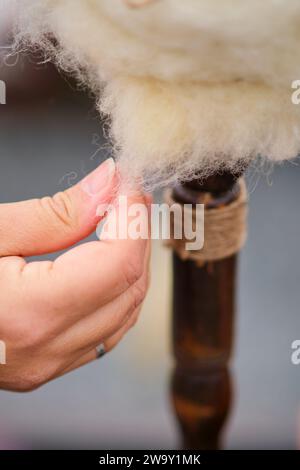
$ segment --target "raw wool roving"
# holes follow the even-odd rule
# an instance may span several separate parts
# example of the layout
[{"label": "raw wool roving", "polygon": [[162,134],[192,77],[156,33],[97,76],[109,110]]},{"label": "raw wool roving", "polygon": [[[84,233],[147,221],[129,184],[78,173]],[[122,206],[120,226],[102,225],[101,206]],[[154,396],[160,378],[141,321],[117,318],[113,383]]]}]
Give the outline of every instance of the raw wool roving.
[{"label": "raw wool roving", "polygon": [[300,107],[291,103],[291,82],[300,78],[300,0],[31,0],[17,0],[19,16],[19,37],[28,42],[39,45],[65,69],[73,71],[99,95],[99,110],[110,118],[111,138],[124,178],[129,180],[142,179],[146,186],[150,187],[192,177],[199,172],[203,175],[226,168],[234,169],[250,161],[258,155],[276,161],[294,158],[300,150]]}]

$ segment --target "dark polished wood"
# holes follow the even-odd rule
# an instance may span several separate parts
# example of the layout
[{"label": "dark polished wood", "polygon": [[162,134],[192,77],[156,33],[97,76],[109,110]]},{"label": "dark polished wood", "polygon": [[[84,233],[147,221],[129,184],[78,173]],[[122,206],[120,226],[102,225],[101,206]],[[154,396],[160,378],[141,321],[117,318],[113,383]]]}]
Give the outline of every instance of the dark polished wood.
[{"label": "dark polished wood", "polygon": [[[192,260],[183,261],[174,252],[173,257],[173,346],[176,364],[172,380],[172,399],[183,438],[183,447],[187,449],[216,449],[221,447],[221,434],[232,402],[232,389],[228,366],[233,344],[235,301],[236,255],[223,260],[207,263],[200,267]],[[197,203],[206,202],[209,207],[218,207],[230,202],[236,197],[238,186],[236,182],[238,174],[222,173],[206,179],[182,184],[173,190],[173,198],[180,203]]]}]

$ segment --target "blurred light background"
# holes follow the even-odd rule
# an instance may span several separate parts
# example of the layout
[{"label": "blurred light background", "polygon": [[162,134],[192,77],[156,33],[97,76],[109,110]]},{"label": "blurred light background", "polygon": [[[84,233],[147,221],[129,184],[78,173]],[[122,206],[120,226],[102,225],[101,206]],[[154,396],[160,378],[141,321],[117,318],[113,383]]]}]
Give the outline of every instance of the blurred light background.
[{"label": "blurred light background", "polygon": [[[300,368],[291,364],[291,342],[300,338],[300,258],[299,245],[300,225],[299,206],[300,200],[299,167],[295,162],[278,167],[273,170],[253,167],[248,174],[250,197],[249,236],[248,243],[241,256],[240,266],[235,351],[232,363],[235,387],[235,400],[225,433],[225,448],[300,448]],[[179,448],[179,436],[169,399],[169,378],[172,368],[172,357],[170,343],[170,299],[171,273],[170,254],[159,241],[153,245],[152,284],[139,324],[116,350],[103,359],[52,383],[33,393],[24,395],[0,392],[0,449],[92,449]],[[7,104],[0,106],[0,202],[14,201],[51,194],[66,187],[81,178],[107,156],[108,151],[92,98],[76,90],[71,80],[61,76],[50,66],[38,65],[38,57],[14,56],[4,60],[4,55],[7,51],[9,23],[5,17],[0,21],[0,79],[5,80],[7,87]]]}]

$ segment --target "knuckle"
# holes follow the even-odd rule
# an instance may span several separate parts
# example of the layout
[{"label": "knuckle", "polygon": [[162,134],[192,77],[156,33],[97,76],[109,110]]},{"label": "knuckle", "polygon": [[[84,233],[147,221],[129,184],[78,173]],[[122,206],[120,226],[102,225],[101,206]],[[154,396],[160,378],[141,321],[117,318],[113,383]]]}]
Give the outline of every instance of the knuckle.
[{"label": "knuckle", "polygon": [[47,335],[45,329],[41,326],[37,326],[39,327],[30,328],[26,329],[25,332],[26,333],[23,338],[23,348],[33,350],[35,350],[41,347],[46,343]]},{"label": "knuckle", "polygon": [[135,309],[141,305],[145,298],[147,293],[147,284],[145,280],[141,281],[143,282],[139,282],[135,284],[132,288],[133,304],[134,309]]},{"label": "knuckle", "polygon": [[134,284],[142,277],[143,271],[143,259],[137,256],[132,257],[128,255],[124,257],[123,266],[123,272],[127,282],[129,286],[133,285]]},{"label": "knuckle", "polygon": [[36,390],[46,383],[50,378],[44,369],[43,371],[39,370],[39,371],[29,369],[23,371],[19,374],[18,378],[14,386],[14,389],[19,392],[30,392]]},{"label": "knuckle", "polygon": [[23,319],[11,317],[5,326],[4,335],[8,342],[12,343],[16,346],[22,343],[24,339],[27,335],[27,323],[23,321]]},{"label": "knuckle", "polygon": [[73,228],[77,223],[77,219],[76,214],[73,203],[68,191],[56,193],[53,197],[45,197],[40,199],[40,203],[43,209],[47,211],[50,215],[55,217],[61,224],[67,228]]},{"label": "knuckle", "polygon": [[134,328],[136,325],[138,321],[139,317],[139,315],[135,315],[132,319],[130,324],[130,328]]},{"label": "knuckle", "polygon": [[22,350],[35,350],[42,346],[46,343],[47,339],[47,332],[43,322],[35,322],[33,317],[32,321],[28,320],[28,318],[26,322],[22,320],[12,321],[9,328],[8,335],[9,340],[14,344],[17,349]]}]

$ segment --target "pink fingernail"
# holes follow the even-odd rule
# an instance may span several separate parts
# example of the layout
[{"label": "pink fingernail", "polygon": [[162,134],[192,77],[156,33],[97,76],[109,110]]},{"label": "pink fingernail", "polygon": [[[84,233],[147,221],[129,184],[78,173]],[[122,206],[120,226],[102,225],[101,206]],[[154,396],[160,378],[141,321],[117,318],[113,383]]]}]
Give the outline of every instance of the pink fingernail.
[{"label": "pink fingernail", "polygon": [[110,187],[112,181],[116,172],[116,166],[113,158],[109,158],[90,174],[83,179],[81,183],[83,190],[90,196],[94,196],[107,191]]}]

